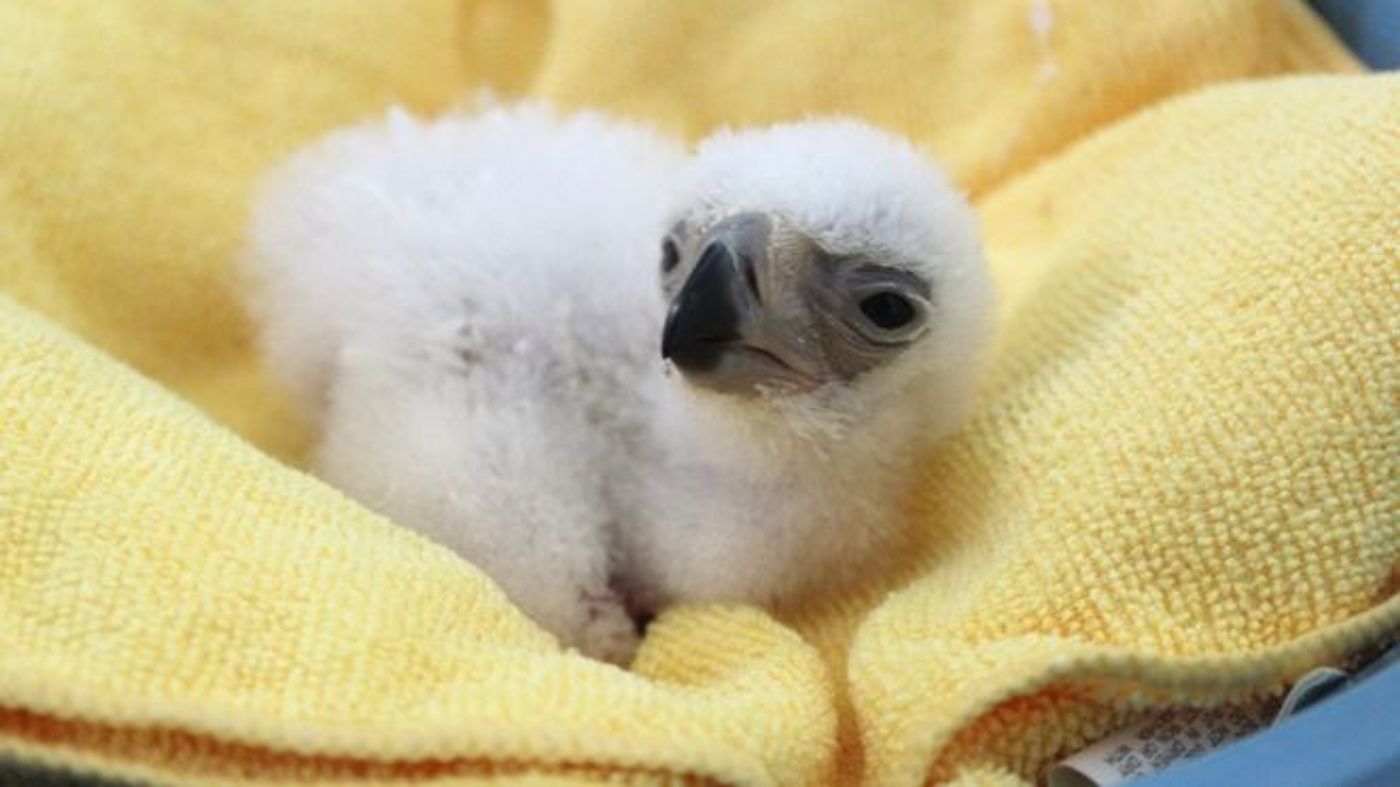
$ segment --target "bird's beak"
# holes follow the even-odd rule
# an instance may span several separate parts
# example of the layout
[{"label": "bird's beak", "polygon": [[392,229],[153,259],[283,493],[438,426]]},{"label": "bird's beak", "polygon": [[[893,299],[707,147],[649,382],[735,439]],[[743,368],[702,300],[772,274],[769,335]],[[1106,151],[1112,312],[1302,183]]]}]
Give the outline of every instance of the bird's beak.
[{"label": "bird's beak", "polygon": [[771,240],[775,228],[771,219],[762,213],[742,213],[724,220],[706,235],[699,247],[699,258],[671,304],[663,332],[662,355],[673,362],[689,380],[704,387],[727,392],[751,392],[764,383],[806,384],[804,376],[788,359],[782,327],[765,301],[763,283],[773,284],[769,272]]},{"label": "bird's beak", "polygon": [[683,369],[691,371],[707,371],[716,366],[727,346],[743,338],[748,316],[753,307],[751,294],[746,291],[741,265],[750,264],[748,260],[741,260],[724,240],[712,239],[705,245],[697,263],[670,307],[663,335],[662,354]]}]

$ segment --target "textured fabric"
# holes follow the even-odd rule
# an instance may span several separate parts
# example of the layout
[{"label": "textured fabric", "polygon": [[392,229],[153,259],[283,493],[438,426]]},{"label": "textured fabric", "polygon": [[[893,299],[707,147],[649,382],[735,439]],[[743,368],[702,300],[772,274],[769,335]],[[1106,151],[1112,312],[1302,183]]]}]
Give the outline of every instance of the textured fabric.
[{"label": "textured fabric", "polygon": [[[1396,487],[1396,349],[1400,342],[1400,76],[1283,74],[1355,71],[1352,62],[1300,4],[1270,0],[1199,3],[896,2],[368,2],[0,0],[0,534],[0,755],[136,780],[207,784],[580,783],[607,778],[759,784],[1015,784],[1034,778],[1050,759],[1162,703],[1243,701],[1276,693],[1288,679],[1400,624],[1400,495]],[[907,133],[945,160],[976,199],[1001,293],[1000,336],[972,424],[926,460],[926,480],[912,501],[907,565],[842,600],[773,614],[735,607],[673,609],[654,624],[632,674],[564,653],[469,565],[295,471],[307,438],[259,372],[231,273],[253,179],[296,144],[397,101],[431,112],[482,85],[638,116],[693,137],[715,126],[845,110]]]}]

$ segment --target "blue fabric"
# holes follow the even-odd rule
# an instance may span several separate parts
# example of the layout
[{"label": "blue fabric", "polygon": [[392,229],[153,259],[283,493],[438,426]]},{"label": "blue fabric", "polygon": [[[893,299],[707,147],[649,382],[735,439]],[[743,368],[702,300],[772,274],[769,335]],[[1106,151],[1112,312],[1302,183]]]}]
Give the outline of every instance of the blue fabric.
[{"label": "blue fabric", "polygon": [[1314,0],[1313,5],[1351,49],[1366,63],[1376,69],[1400,69],[1400,0]]},{"label": "blue fabric", "polygon": [[1400,661],[1392,662],[1373,675],[1268,730],[1213,753],[1134,783],[1131,787],[1218,787],[1222,785],[1287,785],[1291,787],[1395,787],[1400,784]]}]

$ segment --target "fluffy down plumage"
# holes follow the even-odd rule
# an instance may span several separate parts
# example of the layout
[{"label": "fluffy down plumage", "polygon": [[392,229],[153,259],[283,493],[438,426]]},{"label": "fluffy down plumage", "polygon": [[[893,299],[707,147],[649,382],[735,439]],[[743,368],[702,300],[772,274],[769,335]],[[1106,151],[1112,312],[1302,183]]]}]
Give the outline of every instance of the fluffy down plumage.
[{"label": "fluffy down plumage", "polygon": [[254,280],[253,301],[269,365],[320,426],[321,438],[312,463],[317,473],[361,502],[459,552],[494,578],[518,606],[565,641],[596,657],[620,661],[629,658],[637,635],[616,591],[610,586],[620,508],[608,481],[624,471],[616,466],[638,434],[640,380],[660,369],[654,349],[662,305],[651,273],[665,205],[681,155],[673,144],[643,129],[587,113],[562,118],[542,106],[516,106],[448,116],[427,124],[395,111],[387,119],[333,134],[298,154],[270,178],[257,203],[247,259]]},{"label": "fluffy down plumage", "polygon": [[[781,601],[846,581],[871,567],[902,526],[900,507],[917,449],[950,433],[965,415],[978,356],[989,331],[990,297],[971,213],[938,171],[904,141],[852,121],[821,121],[716,135],[687,160],[673,143],[635,126],[587,113],[567,116],[529,105],[454,114],[427,124],[402,115],[332,135],[296,156],[271,178],[256,207],[248,260],[268,363],[322,429],[315,471],[360,501],[458,551],[489,574],[535,620],[588,655],[625,663],[638,642],[628,611],[694,600]],[[662,326],[714,231],[736,217],[761,216],[775,273],[753,284],[752,310],[771,325],[859,320],[817,312],[810,301],[843,304],[849,295],[824,270],[849,259],[929,293],[915,339],[864,347],[850,330],[803,335],[773,358],[810,372],[801,387],[727,382],[661,361]],[[836,361],[863,357],[858,375]]]},{"label": "fluffy down plumage", "polygon": [[[684,600],[739,600],[769,604],[831,589],[880,567],[907,523],[902,515],[920,451],[952,433],[966,418],[980,358],[991,333],[993,290],[982,259],[975,215],[938,169],[906,141],[853,120],[816,120],[714,135],[703,142],[678,178],[668,222],[699,234],[738,213],[766,214],[815,246],[817,254],[905,271],[931,286],[931,303],[922,334],[852,379],[824,379],[808,390],[760,389],[746,395],[714,392],[676,373],[648,379],[652,411],[647,469],[631,475],[639,481],[637,516],[622,533],[633,587],[654,607]],[[804,281],[799,272],[794,283],[764,293],[768,311],[786,308],[787,319],[798,319],[801,308],[783,306]],[[794,352],[815,356],[832,350],[815,334]],[[794,265],[816,265],[800,255]]]}]

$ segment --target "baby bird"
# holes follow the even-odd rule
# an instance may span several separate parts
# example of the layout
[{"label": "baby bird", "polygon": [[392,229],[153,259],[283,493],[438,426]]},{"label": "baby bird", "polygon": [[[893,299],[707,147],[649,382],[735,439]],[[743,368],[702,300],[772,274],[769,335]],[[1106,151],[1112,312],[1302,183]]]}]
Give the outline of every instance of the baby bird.
[{"label": "baby bird", "polygon": [[770,605],[838,586],[869,570],[898,532],[919,449],[955,431],[968,411],[978,361],[991,331],[993,290],[983,263],[974,215],[941,173],[904,140],[850,120],[812,121],[717,135],[704,142],[679,179],[658,268],[669,311],[658,343],[672,373],[648,378],[648,451],[628,478],[635,479],[633,517],[620,532],[628,589],[648,608],[679,602],[738,600]]},{"label": "baby bird", "polygon": [[774,604],[834,586],[866,572],[900,529],[900,502],[911,484],[916,450],[954,430],[966,413],[977,359],[989,333],[990,297],[972,214],[946,180],[905,141],[853,121],[808,122],[714,136],[688,162],[674,145],[640,128],[589,113],[562,117],[528,104],[421,123],[402,115],[330,136],[300,154],[271,179],[255,211],[248,261],[255,283],[254,311],[271,368],[319,423],[315,471],[361,502],[455,550],[494,578],[515,604],[565,642],[596,658],[626,664],[639,642],[629,611],[651,613],[678,602],[732,600]]},{"label": "baby bird", "polygon": [[644,406],[642,379],[659,371],[655,345],[663,309],[654,279],[654,257],[681,152],[676,145],[641,128],[587,113],[561,118],[543,106],[523,105],[450,115],[427,124],[395,111],[388,119],[333,134],[298,154],[271,177],[256,202],[246,263],[252,275],[252,306],[269,366],[320,429],[312,467],[319,476],[369,507],[457,551],[493,578],[519,608],[566,643],[595,658],[622,663],[630,659],[639,637],[614,583],[618,520],[628,509],[608,483],[620,476]]}]

